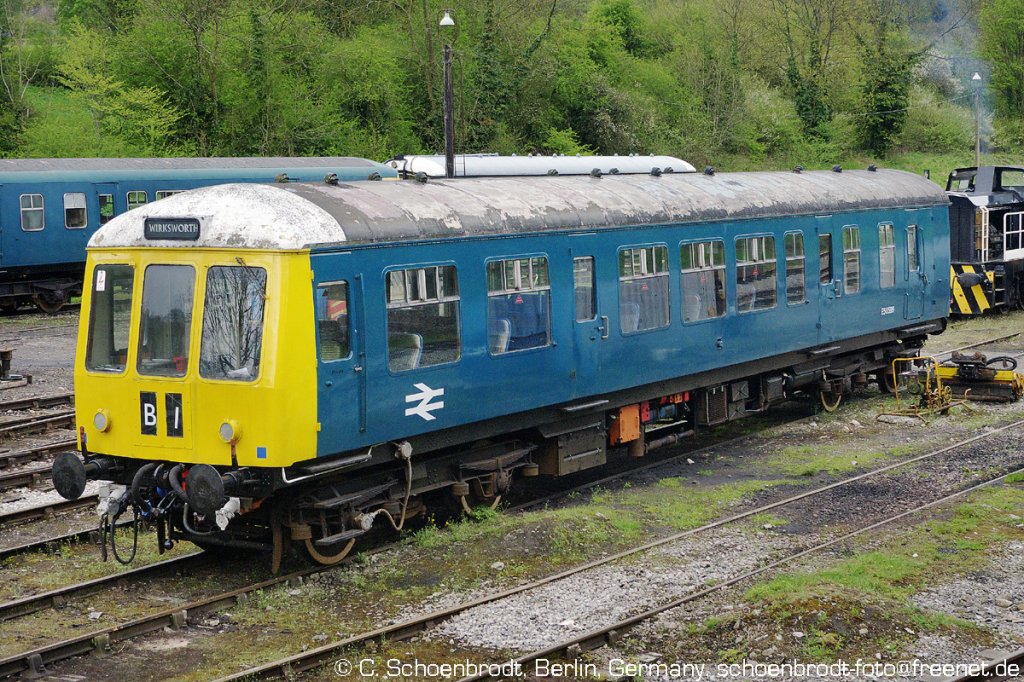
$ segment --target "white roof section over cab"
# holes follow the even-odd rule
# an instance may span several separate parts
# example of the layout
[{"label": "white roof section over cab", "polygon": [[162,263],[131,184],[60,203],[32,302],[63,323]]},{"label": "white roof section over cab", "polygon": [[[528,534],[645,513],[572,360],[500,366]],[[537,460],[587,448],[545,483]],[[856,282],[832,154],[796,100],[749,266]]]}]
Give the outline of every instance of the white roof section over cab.
[{"label": "white roof section over cab", "polygon": [[[286,185],[271,185],[232,183],[189,190],[145,205],[116,217],[96,232],[89,241],[89,248],[146,247],[195,247],[288,250],[301,249],[312,243],[332,243],[345,241],[345,231],[332,216],[317,205],[283,189]],[[144,235],[146,219],[193,219],[199,222],[199,238],[195,240],[149,239]]]}]

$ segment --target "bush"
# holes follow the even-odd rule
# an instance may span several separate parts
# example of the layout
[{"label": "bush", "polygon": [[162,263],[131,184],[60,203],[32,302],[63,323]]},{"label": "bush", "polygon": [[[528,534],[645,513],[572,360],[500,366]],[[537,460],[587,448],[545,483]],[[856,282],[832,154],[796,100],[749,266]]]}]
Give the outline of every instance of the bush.
[{"label": "bush", "polygon": [[918,151],[934,153],[943,153],[970,150],[973,146],[973,117],[970,109],[941,101],[931,92],[916,87],[911,93],[908,117],[903,132],[898,141],[898,148],[903,151]]}]

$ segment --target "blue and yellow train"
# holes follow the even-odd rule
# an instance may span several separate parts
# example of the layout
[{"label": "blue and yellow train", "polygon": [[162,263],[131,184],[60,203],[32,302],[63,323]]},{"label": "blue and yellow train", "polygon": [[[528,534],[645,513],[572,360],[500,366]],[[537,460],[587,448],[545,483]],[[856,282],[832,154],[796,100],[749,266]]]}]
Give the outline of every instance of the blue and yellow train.
[{"label": "blue and yellow train", "polygon": [[610,448],[624,447],[635,457],[699,428],[741,417],[797,393],[810,394],[832,410],[851,386],[883,375],[893,357],[915,354],[928,334],[942,331],[948,311],[949,215],[947,196],[929,180],[897,171],[826,172],[470,179],[421,183],[226,185],[184,193],[125,214],[105,225],[90,242],[76,370],[76,406],[81,452],[62,455],[54,465],[55,486],[67,498],[80,496],[88,478],[102,480],[101,505],[109,520],[128,508],[154,521],[163,544],[182,537],[202,544],[275,548],[275,564],[290,540],[303,545],[317,562],[338,561],[374,524],[396,526],[436,504],[494,502],[517,476],[563,475],[604,464]]},{"label": "blue and yellow train", "polygon": [[114,217],[132,209],[188,189],[229,182],[319,181],[331,173],[343,181],[398,177],[394,168],[360,158],[327,157],[319,158],[65,159],[0,160],[0,310],[10,310],[30,301],[46,312],[57,312],[70,297],[81,292],[85,260],[85,247],[93,233]]}]

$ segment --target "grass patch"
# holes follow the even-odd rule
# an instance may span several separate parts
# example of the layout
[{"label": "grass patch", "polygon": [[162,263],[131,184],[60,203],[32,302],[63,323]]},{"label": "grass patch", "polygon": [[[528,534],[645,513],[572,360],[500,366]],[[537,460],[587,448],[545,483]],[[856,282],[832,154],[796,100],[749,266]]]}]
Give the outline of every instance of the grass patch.
[{"label": "grass patch", "polygon": [[778,527],[788,524],[788,520],[784,518],[777,516],[767,512],[752,515],[749,519],[749,522],[758,528],[762,528],[767,525]]},{"label": "grass patch", "polygon": [[765,461],[769,466],[776,467],[788,475],[804,477],[811,477],[821,473],[835,474],[862,468],[869,468],[879,462],[904,454],[908,448],[894,448],[888,452],[881,452],[877,450],[844,450],[841,446],[837,447],[818,445],[804,445],[785,448],[781,454],[769,458]]}]

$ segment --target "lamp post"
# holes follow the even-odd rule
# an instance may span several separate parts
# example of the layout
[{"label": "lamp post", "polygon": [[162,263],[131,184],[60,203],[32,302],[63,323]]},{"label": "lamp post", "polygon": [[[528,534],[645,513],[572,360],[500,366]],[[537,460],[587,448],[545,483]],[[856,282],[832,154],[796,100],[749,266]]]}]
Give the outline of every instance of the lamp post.
[{"label": "lamp post", "polygon": [[971,78],[975,91],[974,95],[975,123],[975,163],[976,167],[980,167],[980,100],[982,81],[981,75],[976,71]]},{"label": "lamp post", "polygon": [[[443,113],[445,156],[445,166],[446,178],[454,178],[455,174],[454,163],[454,133],[453,108],[452,48],[447,36],[443,49],[443,78],[444,82]],[[439,25],[442,29],[456,26],[449,10],[445,10]]]}]

